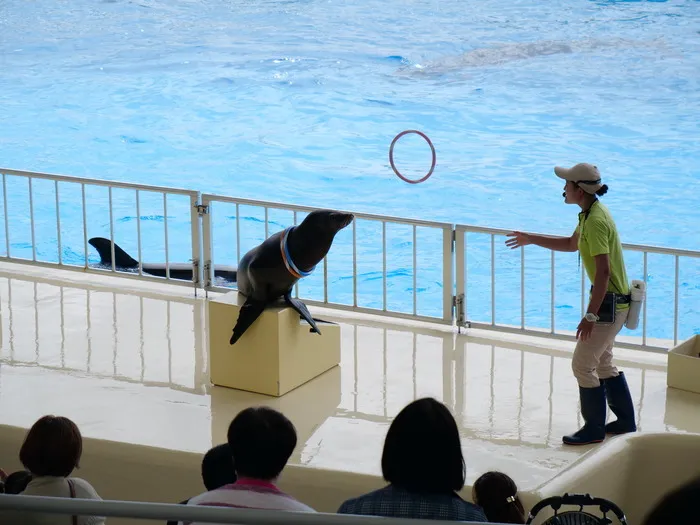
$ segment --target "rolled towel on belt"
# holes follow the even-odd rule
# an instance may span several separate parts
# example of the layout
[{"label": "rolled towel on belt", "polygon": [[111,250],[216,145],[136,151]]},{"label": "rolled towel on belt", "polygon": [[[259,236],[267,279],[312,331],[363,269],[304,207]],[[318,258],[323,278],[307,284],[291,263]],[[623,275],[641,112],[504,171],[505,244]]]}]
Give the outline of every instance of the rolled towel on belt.
[{"label": "rolled towel on belt", "polygon": [[641,280],[633,280],[631,284],[631,301],[628,316],[625,325],[628,329],[633,330],[637,329],[639,322],[640,313],[646,292],[646,283]]}]

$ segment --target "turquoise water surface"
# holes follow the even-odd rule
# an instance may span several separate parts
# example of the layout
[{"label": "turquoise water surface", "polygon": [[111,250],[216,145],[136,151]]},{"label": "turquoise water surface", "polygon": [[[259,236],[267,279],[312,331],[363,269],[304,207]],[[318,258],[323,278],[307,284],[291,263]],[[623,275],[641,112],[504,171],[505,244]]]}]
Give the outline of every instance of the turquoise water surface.
[{"label": "turquoise water surface", "polygon": [[[603,199],[615,216],[624,242],[699,250],[700,196],[697,183],[700,147],[700,1],[498,1],[272,0],[251,2],[211,0],[5,1],[0,6],[0,167],[181,187],[226,195],[458,223],[568,235],[576,225],[576,210],[563,204],[553,166],[586,161],[598,164],[611,191]],[[434,175],[425,184],[409,185],[394,177],[388,162],[389,143],[403,129],[420,129],[430,136],[438,155]],[[388,232],[387,300],[392,308],[412,309],[411,230],[398,228]],[[241,208],[241,247],[234,245],[235,208],[216,214],[216,262],[234,264],[237,254],[264,238],[261,209]],[[490,238],[475,235],[468,237],[469,318],[490,322]],[[674,262],[669,256],[649,257],[650,308],[655,312],[649,335],[672,337]],[[441,307],[441,239],[436,232],[419,231],[419,312],[437,316]],[[363,247],[358,284],[365,306],[382,307],[381,228],[357,224]],[[498,322],[520,323],[519,259],[496,238]],[[549,327],[549,253],[527,250],[527,324]],[[575,255],[557,258],[556,327],[575,328],[580,314],[580,276]],[[7,178],[11,255],[32,257],[26,181]],[[63,261],[81,263],[84,251],[79,188],[67,186],[60,192]],[[700,260],[682,261],[679,270],[681,337],[700,331]],[[44,259],[57,260],[53,184],[36,183],[33,206],[37,220],[35,250]],[[144,196],[140,212],[145,260],[163,260],[163,207],[157,197]],[[183,261],[191,258],[187,201],[168,201],[169,259]],[[348,265],[349,233],[344,231],[333,250],[330,300],[352,302],[352,265]],[[133,191],[113,194],[116,241],[134,254],[137,222]],[[411,177],[420,177],[429,168],[429,148],[417,137],[407,136],[396,145],[396,162]],[[88,236],[110,236],[106,191],[89,190]],[[630,278],[643,278],[641,256],[629,254]],[[305,295],[318,297],[321,274],[305,283]],[[269,234],[289,223],[290,215],[278,214]],[[3,231],[0,249],[6,253]]]}]

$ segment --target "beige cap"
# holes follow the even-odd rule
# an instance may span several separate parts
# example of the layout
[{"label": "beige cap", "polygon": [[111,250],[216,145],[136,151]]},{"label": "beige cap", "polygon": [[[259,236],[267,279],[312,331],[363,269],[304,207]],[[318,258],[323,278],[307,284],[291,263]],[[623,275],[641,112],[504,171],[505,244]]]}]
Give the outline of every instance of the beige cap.
[{"label": "beige cap", "polygon": [[601,177],[597,167],[588,163],[580,163],[570,168],[556,167],[554,169],[555,174],[562,179],[576,183],[585,191],[592,195],[602,187]]}]

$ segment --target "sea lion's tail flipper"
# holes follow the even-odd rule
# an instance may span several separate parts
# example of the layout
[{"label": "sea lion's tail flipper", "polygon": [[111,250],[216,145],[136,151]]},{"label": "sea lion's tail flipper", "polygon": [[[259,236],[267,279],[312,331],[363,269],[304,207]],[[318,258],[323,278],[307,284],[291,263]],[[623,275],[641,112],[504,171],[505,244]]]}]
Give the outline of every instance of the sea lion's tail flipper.
[{"label": "sea lion's tail flipper", "polygon": [[[94,237],[88,241],[97,251],[101,259],[100,263],[102,264],[111,266],[112,262],[112,243],[109,239],[98,237]],[[124,268],[133,268],[138,267],[138,262],[134,259],[115,243],[114,244],[114,259],[115,267]]]},{"label": "sea lion's tail flipper", "polygon": [[315,333],[322,334],[316,323],[316,320],[311,315],[308,309],[305,304],[301,301],[292,297],[291,292],[287,292],[284,296],[284,301],[288,304],[293,308],[308,322],[311,327],[310,331]]},{"label": "sea lion's tail flipper", "polygon": [[231,345],[235,344],[245,332],[256,320],[262,313],[266,306],[266,302],[258,301],[248,298],[241,308],[239,314],[236,324],[233,329],[233,333],[230,342]]}]

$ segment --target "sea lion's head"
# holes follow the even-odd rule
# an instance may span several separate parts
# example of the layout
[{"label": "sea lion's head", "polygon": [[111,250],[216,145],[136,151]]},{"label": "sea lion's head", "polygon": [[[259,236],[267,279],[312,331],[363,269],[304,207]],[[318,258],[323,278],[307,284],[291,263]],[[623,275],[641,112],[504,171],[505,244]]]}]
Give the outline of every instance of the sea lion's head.
[{"label": "sea lion's head", "polygon": [[349,225],[354,220],[354,215],[350,213],[346,213],[332,210],[315,210],[307,215],[307,216],[299,226],[300,230],[318,233],[323,236],[329,236],[333,238],[337,232]]},{"label": "sea lion's head", "polygon": [[302,222],[292,230],[289,236],[288,247],[290,255],[300,269],[307,271],[314,267],[325,257],[331,247],[336,234],[350,224],[355,219],[353,214],[330,210],[317,210],[308,214]]}]

